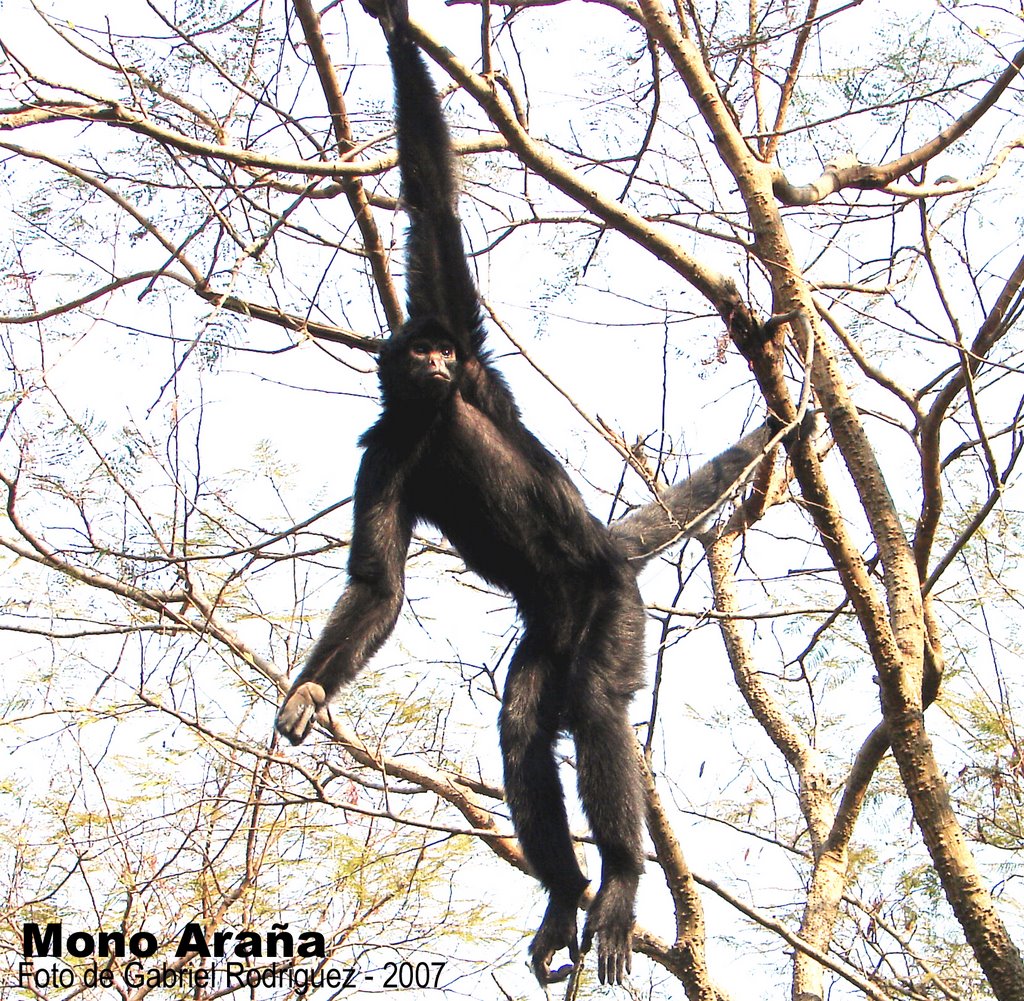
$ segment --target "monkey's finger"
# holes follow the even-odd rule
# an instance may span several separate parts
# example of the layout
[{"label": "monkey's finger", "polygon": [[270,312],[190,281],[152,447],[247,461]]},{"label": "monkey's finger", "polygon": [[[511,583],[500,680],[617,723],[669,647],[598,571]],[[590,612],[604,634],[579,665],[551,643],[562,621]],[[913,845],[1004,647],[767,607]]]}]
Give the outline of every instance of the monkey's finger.
[{"label": "monkey's finger", "polygon": [[565,981],[572,973],[575,963],[562,966],[555,970],[550,970],[550,965],[555,956],[553,950],[543,955],[534,956],[531,963],[535,977],[542,986]]},{"label": "monkey's finger", "polygon": [[302,744],[311,731],[315,716],[315,711],[314,707],[307,705],[302,705],[298,718],[293,723],[289,733],[287,735],[294,745]]},{"label": "monkey's finger", "polygon": [[302,743],[309,732],[312,722],[312,714],[306,711],[294,712],[290,710],[287,714],[279,714],[276,724],[277,731],[294,745]]},{"label": "monkey's finger", "polygon": [[279,711],[275,725],[278,731],[292,743],[297,745],[303,742],[311,730],[317,709],[326,703],[326,694],[322,686],[314,682],[305,682],[289,694]]},{"label": "monkey's finger", "polygon": [[592,927],[588,921],[584,926],[580,950],[585,956],[590,950],[593,942],[594,934]]},{"label": "monkey's finger", "polygon": [[574,964],[567,964],[556,970],[546,972],[546,983],[551,984],[563,982],[569,978],[574,969]]}]

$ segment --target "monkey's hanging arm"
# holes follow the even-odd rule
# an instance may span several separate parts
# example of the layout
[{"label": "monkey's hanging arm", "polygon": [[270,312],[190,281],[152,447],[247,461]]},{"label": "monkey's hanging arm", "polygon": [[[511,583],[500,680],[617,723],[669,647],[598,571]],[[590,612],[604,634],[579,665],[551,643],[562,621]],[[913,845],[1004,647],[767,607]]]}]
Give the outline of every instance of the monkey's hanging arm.
[{"label": "monkey's hanging arm", "polygon": [[[435,317],[456,337],[469,338],[479,327],[479,294],[467,261],[457,209],[458,193],[449,131],[438,101],[424,101],[423,94],[437,90],[410,30],[404,3],[390,2],[393,13],[371,0],[363,0],[364,8],[379,20],[388,42],[394,79],[402,206],[410,217],[406,260],[418,263],[405,276],[408,303],[416,305],[418,313]],[[458,345],[464,351],[479,350],[480,344]]]}]

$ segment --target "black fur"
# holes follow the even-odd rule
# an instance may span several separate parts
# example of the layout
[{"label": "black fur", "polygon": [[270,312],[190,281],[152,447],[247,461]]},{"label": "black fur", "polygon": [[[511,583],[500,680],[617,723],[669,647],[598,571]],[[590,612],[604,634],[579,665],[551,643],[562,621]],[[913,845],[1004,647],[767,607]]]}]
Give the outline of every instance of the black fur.
[{"label": "black fur", "polygon": [[[523,425],[511,392],[483,350],[484,333],[477,290],[463,248],[449,138],[433,83],[408,29],[404,0],[363,0],[385,29],[394,74],[403,201],[410,218],[408,257],[408,322],[386,344],[380,358],[382,416],[360,439],[365,450],[357,480],[348,585],[278,714],[277,729],[296,744],[306,738],[316,712],[350,682],[392,631],[403,600],[405,560],[413,526],[420,520],[435,525],[449,538],[469,568],[516,599],[524,631],[510,666],[499,723],[507,799],[524,855],[549,894],[549,905],[530,948],[534,970],[542,984],[564,978],[570,970],[550,971],[551,958],[562,948],[577,956],[576,912],[587,883],[575,859],[553,747],[561,731],[571,733],[576,744],[578,790],[602,860],[601,882],[584,928],[584,944],[596,939],[600,980],[619,984],[630,966],[634,900],[641,867],[643,800],[627,706],[641,683],[645,616],[630,558],[640,563],[679,534],[678,525],[718,497],[719,478],[708,473],[693,491],[678,487],[671,515],[657,504],[634,514],[611,532],[591,516],[565,470]],[[727,466],[735,472],[755,453],[748,451]]]}]

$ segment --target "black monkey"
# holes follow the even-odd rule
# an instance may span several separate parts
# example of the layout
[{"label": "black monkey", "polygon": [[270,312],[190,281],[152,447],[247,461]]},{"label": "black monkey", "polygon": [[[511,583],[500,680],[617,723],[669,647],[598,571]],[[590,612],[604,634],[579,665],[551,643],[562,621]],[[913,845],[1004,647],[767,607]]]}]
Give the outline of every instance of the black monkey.
[{"label": "black monkey", "polygon": [[592,516],[562,466],[523,425],[512,394],[485,351],[479,296],[463,248],[450,139],[430,75],[409,30],[406,0],[362,0],[385,29],[394,78],[403,204],[410,218],[407,277],[408,321],[385,343],[378,362],[383,412],[360,440],[365,449],[356,484],[348,585],[277,715],[277,729],[295,744],[307,737],[316,712],[350,682],[393,630],[404,597],[404,564],[413,526],[423,520],[445,533],[469,568],[516,600],[524,631],[509,668],[499,720],[508,805],[525,857],[550,896],[546,912],[530,948],[534,971],[542,984],[565,978],[570,969],[549,970],[554,953],[565,948],[578,957],[576,912],[587,882],[575,859],[553,747],[563,730],[576,741],[578,790],[602,860],[601,883],[585,921],[584,949],[596,938],[600,982],[620,983],[630,966],[634,902],[642,861],[643,795],[627,708],[641,682],[645,617],[634,568],[680,533],[680,524],[720,498],[767,441],[767,431],[758,430],[668,494],[666,501],[637,511],[611,531]]}]

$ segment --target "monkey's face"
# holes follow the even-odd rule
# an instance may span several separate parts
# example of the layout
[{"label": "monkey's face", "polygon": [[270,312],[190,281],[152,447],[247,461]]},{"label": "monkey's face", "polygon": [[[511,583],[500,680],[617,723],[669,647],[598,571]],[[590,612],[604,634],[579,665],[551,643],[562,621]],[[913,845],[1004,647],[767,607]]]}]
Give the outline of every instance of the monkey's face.
[{"label": "monkey's face", "polygon": [[390,339],[380,358],[380,380],[386,402],[406,401],[439,404],[450,396],[458,383],[461,366],[454,343],[441,330],[422,329],[407,331],[395,338]]},{"label": "monkey's face", "polygon": [[409,341],[407,367],[409,380],[411,385],[421,389],[424,396],[443,398],[449,394],[456,380],[459,364],[454,344],[447,340],[420,336]]}]

